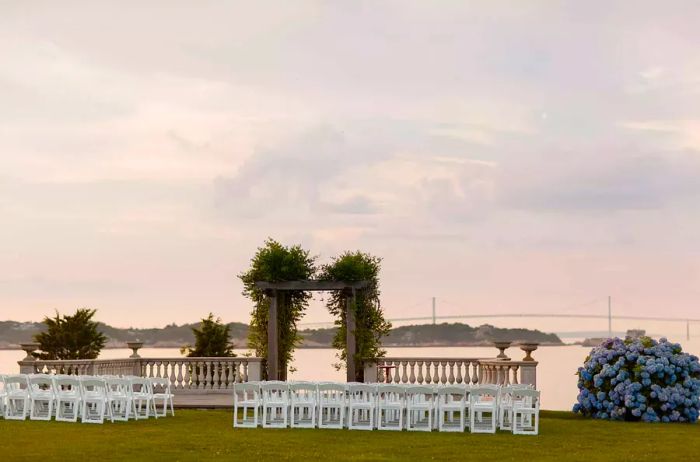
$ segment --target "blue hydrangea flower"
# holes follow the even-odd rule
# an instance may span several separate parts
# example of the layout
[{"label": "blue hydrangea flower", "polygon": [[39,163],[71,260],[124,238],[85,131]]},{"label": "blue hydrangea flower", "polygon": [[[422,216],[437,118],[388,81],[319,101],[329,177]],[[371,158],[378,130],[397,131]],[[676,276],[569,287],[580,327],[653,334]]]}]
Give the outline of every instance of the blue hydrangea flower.
[{"label": "blue hydrangea flower", "polygon": [[633,340],[611,338],[592,350],[582,367],[578,369],[578,379],[579,396],[572,410],[594,418],[636,420],[647,422],[696,422],[700,415],[700,364],[698,357],[682,352],[682,347],[663,338],[657,341],[647,337]]}]

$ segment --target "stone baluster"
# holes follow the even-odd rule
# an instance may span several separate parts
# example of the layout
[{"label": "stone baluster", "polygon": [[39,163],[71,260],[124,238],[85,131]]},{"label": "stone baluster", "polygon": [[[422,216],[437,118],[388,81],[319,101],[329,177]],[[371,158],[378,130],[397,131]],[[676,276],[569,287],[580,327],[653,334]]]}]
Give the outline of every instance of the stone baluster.
[{"label": "stone baluster", "polygon": [[395,366],[393,370],[394,370],[393,382],[396,383],[400,383],[400,362],[395,360],[392,364]]},{"label": "stone baluster", "polygon": [[448,360],[449,369],[449,373],[448,380],[450,384],[454,384],[455,380],[454,371],[454,361],[450,360],[449,362]]},{"label": "stone baluster", "polygon": [[417,382],[420,384],[424,384],[423,367],[424,362],[419,360],[420,361],[417,361],[418,371]]},{"label": "stone baluster", "polygon": [[172,361],[168,361],[168,365],[170,370],[170,376],[169,380],[172,387],[172,384],[176,384],[178,380],[178,379],[175,372],[176,366],[177,363]]},{"label": "stone baluster", "polygon": [[184,375],[183,379],[182,388],[187,389],[192,389],[192,382],[191,365],[192,364],[184,362],[186,363],[181,363],[181,367],[184,368]]},{"label": "stone baluster", "polygon": [[409,379],[408,379],[411,384],[414,384],[416,380],[415,372],[414,370],[416,362],[412,360],[408,362],[410,366],[410,374]]},{"label": "stone baluster", "polygon": [[425,364],[426,371],[425,374],[425,380],[426,384],[431,384],[432,382],[432,376],[431,369],[432,361],[426,359]]},{"label": "stone baluster", "polygon": [[234,383],[236,383],[242,374],[243,362],[235,361],[237,362],[230,362],[228,371],[229,371],[227,378],[227,388],[232,388]]},{"label": "stone baluster", "polygon": [[225,388],[225,377],[224,372],[223,365],[221,361],[215,361],[214,373],[215,377],[214,379],[214,383],[217,389]]},{"label": "stone baluster", "polygon": [[441,368],[441,372],[440,383],[444,384],[447,383],[447,377],[446,373],[447,361],[439,361]]},{"label": "stone baluster", "polygon": [[212,389],[216,389],[218,388],[220,383],[218,379],[219,371],[218,365],[217,361],[210,361],[211,367],[211,375],[212,375],[210,383],[211,384],[210,388]]},{"label": "stone baluster", "polygon": [[199,389],[203,389],[206,387],[205,376],[205,362],[203,361],[198,361],[197,363],[196,361],[197,367],[197,376],[198,374],[197,380],[198,384],[197,388]]},{"label": "stone baluster", "polygon": [[241,362],[241,376],[236,380],[239,382],[248,382],[248,375],[249,363],[246,359]]},{"label": "stone baluster", "polygon": [[212,374],[212,370],[213,364],[212,366],[212,361],[208,360],[210,361],[206,361],[206,370],[205,385],[205,389],[211,389],[213,388],[212,379],[213,381]]},{"label": "stone baluster", "polygon": [[408,361],[401,361],[402,371],[401,383],[407,383],[408,381],[408,375],[407,371],[408,367]]},{"label": "stone baluster", "polygon": [[462,367],[463,361],[460,360],[455,362],[456,370],[455,382],[459,384],[461,384],[463,380],[462,373]]},{"label": "stone baluster", "polygon": [[517,365],[513,365],[512,368],[512,378],[511,383],[514,384],[519,384],[518,378],[518,374],[519,366]]},{"label": "stone baluster", "polygon": [[433,383],[435,384],[439,384],[440,382],[439,369],[439,361],[434,360],[432,361],[433,369]]},{"label": "stone baluster", "polygon": [[184,388],[183,385],[183,373],[182,368],[183,370],[183,365],[182,363],[178,361],[177,364],[177,368],[178,372],[175,387],[176,389],[180,389]]}]

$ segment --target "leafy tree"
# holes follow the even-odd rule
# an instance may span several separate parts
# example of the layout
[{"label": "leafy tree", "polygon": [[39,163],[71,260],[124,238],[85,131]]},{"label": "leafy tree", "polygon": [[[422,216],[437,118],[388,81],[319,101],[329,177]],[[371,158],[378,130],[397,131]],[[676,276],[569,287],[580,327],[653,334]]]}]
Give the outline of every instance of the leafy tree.
[{"label": "leafy tree", "polygon": [[229,326],[221,322],[220,318],[215,319],[212,313],[209,313],[208,317],[203,319],[198,327],[191,328],[195,338],[195,345],[193,349],[189,344],[181,349],[181,353],[185,354],[189,357],[234,357],[233,346],[231,342]]},{"label": "leafy tree", "polygon": [[60,315],[57,311],[54,318],[45,317],[43,322],[46,326],[46,330],[34,336],[35,341],[40,344],[40,351],[37,355],[40,359],[55,360],[94,359],[98,357],[99,353],[106,343],[107,337],[98,330],[99,323],[92,320],[97,310],[81,308],[73,315]]},{"label": "leafy tree", "polygon": [[[285,246],[272,239],[268,239],[263,247],[258,248],[251,262],[250,268],[239,276],[244,286],[243,295],[251,299],[254,304],[251,319],[248,342],[250,348],[253,348],[259,357],[267,357],[267,331],[269,303],[264,292],[255,286],[255,281],[264,281],[275,282],[312,279],[316,271],[315,258],[299,245]],[[308,306],[311,295],[304,291],[284,291],[278,295],[279,346],[280,352],[278,370],[285,374],[287,365],[293,358],[293,351],[302,339],[298,334],[297,323]]]},{"label": "leafy tree", "polygon": [[[369,282],[369,287],[356,292],[355,303],[353,307],[356,323],[355,337],[356,341],[356,350],[355,355],[357,380],[362,382],[363,376],[362,359],[381,357],[385,355],[385,351],[381,347],[381,338],[389,333],[391,325],[384,317],[380,302],[379,278],[378,277],[381,266],[381,259],[367,253],[357,252],[346,252],[339,257],[333,259],[331,263],[323,266],[321,270],[320,278],[324,280],[355,282],[365,280]],[[341,291],[332,291],[327,303],[328,311],[337,317],[335,324],[338,328],[333,340],[333,346],[341,351],[338,356],[342,362],[335,367],[340,368],[347,364],[346,321],[346,301],[348,294]]]}]

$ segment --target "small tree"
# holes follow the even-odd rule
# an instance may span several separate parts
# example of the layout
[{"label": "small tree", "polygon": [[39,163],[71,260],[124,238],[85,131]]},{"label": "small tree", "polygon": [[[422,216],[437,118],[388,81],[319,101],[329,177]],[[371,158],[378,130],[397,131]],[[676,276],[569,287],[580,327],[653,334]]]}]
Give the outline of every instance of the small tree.
[{"label": "small tree", "polygon": [[46,326],[46,330],[34,336],[35,341],[39,343],[41,351],[37,355],[40,359],[55,360],[96,359],[108,339],[98,328],[99,324],[92,319],[97,310],[83,308],[79,308],[73,316],[66,315],[62,316],[57,312],[54,318],[45,317],[43,322]]},{"label": "small tree", "polygon": [[211,312],[207,318],[202,319],[200,326],[191,329],[195,337],[195,346],[186,345],[180,351],[190,357],[234,357],[233,347],[230,337],[230,330],[229,326],[221,322],[220,318],[215,318]]}]

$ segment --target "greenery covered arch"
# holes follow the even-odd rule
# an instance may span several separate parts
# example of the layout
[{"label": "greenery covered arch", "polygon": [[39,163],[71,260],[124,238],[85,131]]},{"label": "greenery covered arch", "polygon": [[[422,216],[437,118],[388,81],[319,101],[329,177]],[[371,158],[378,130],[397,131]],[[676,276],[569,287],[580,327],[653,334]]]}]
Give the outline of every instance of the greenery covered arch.
[{"label": "greenery covered arch", "polygon": [[[362,380],[363,370],[361,363],[362,358],[383,356],[384,352],[381,348],[380,338],[387,334],[391,326],[384,318],[379,299],[379,282],[380,258],[361,252],[346,252],[318,270],[315,257],[299,245],[287,247],[272,239],[268,239],[263,247],[258,248],[251,262],[251,267],[239,276],[244,285],[243,294],[254,302],[250,323],[249,346],[254,349],[258,356],[267,358],[268,379],[286,379],[287,364],[293,359],[293,352],[301,340],[297,325],[309,303],[311,290],[328,290],[331,294],[326,307],[337,317],[335,324],[338,328],[332,345],[340,350],[339,357],[341,361],[339,368],[345,365],[348,380]],[[269,345],[275,343],[277,347],[269,351]]]}]

